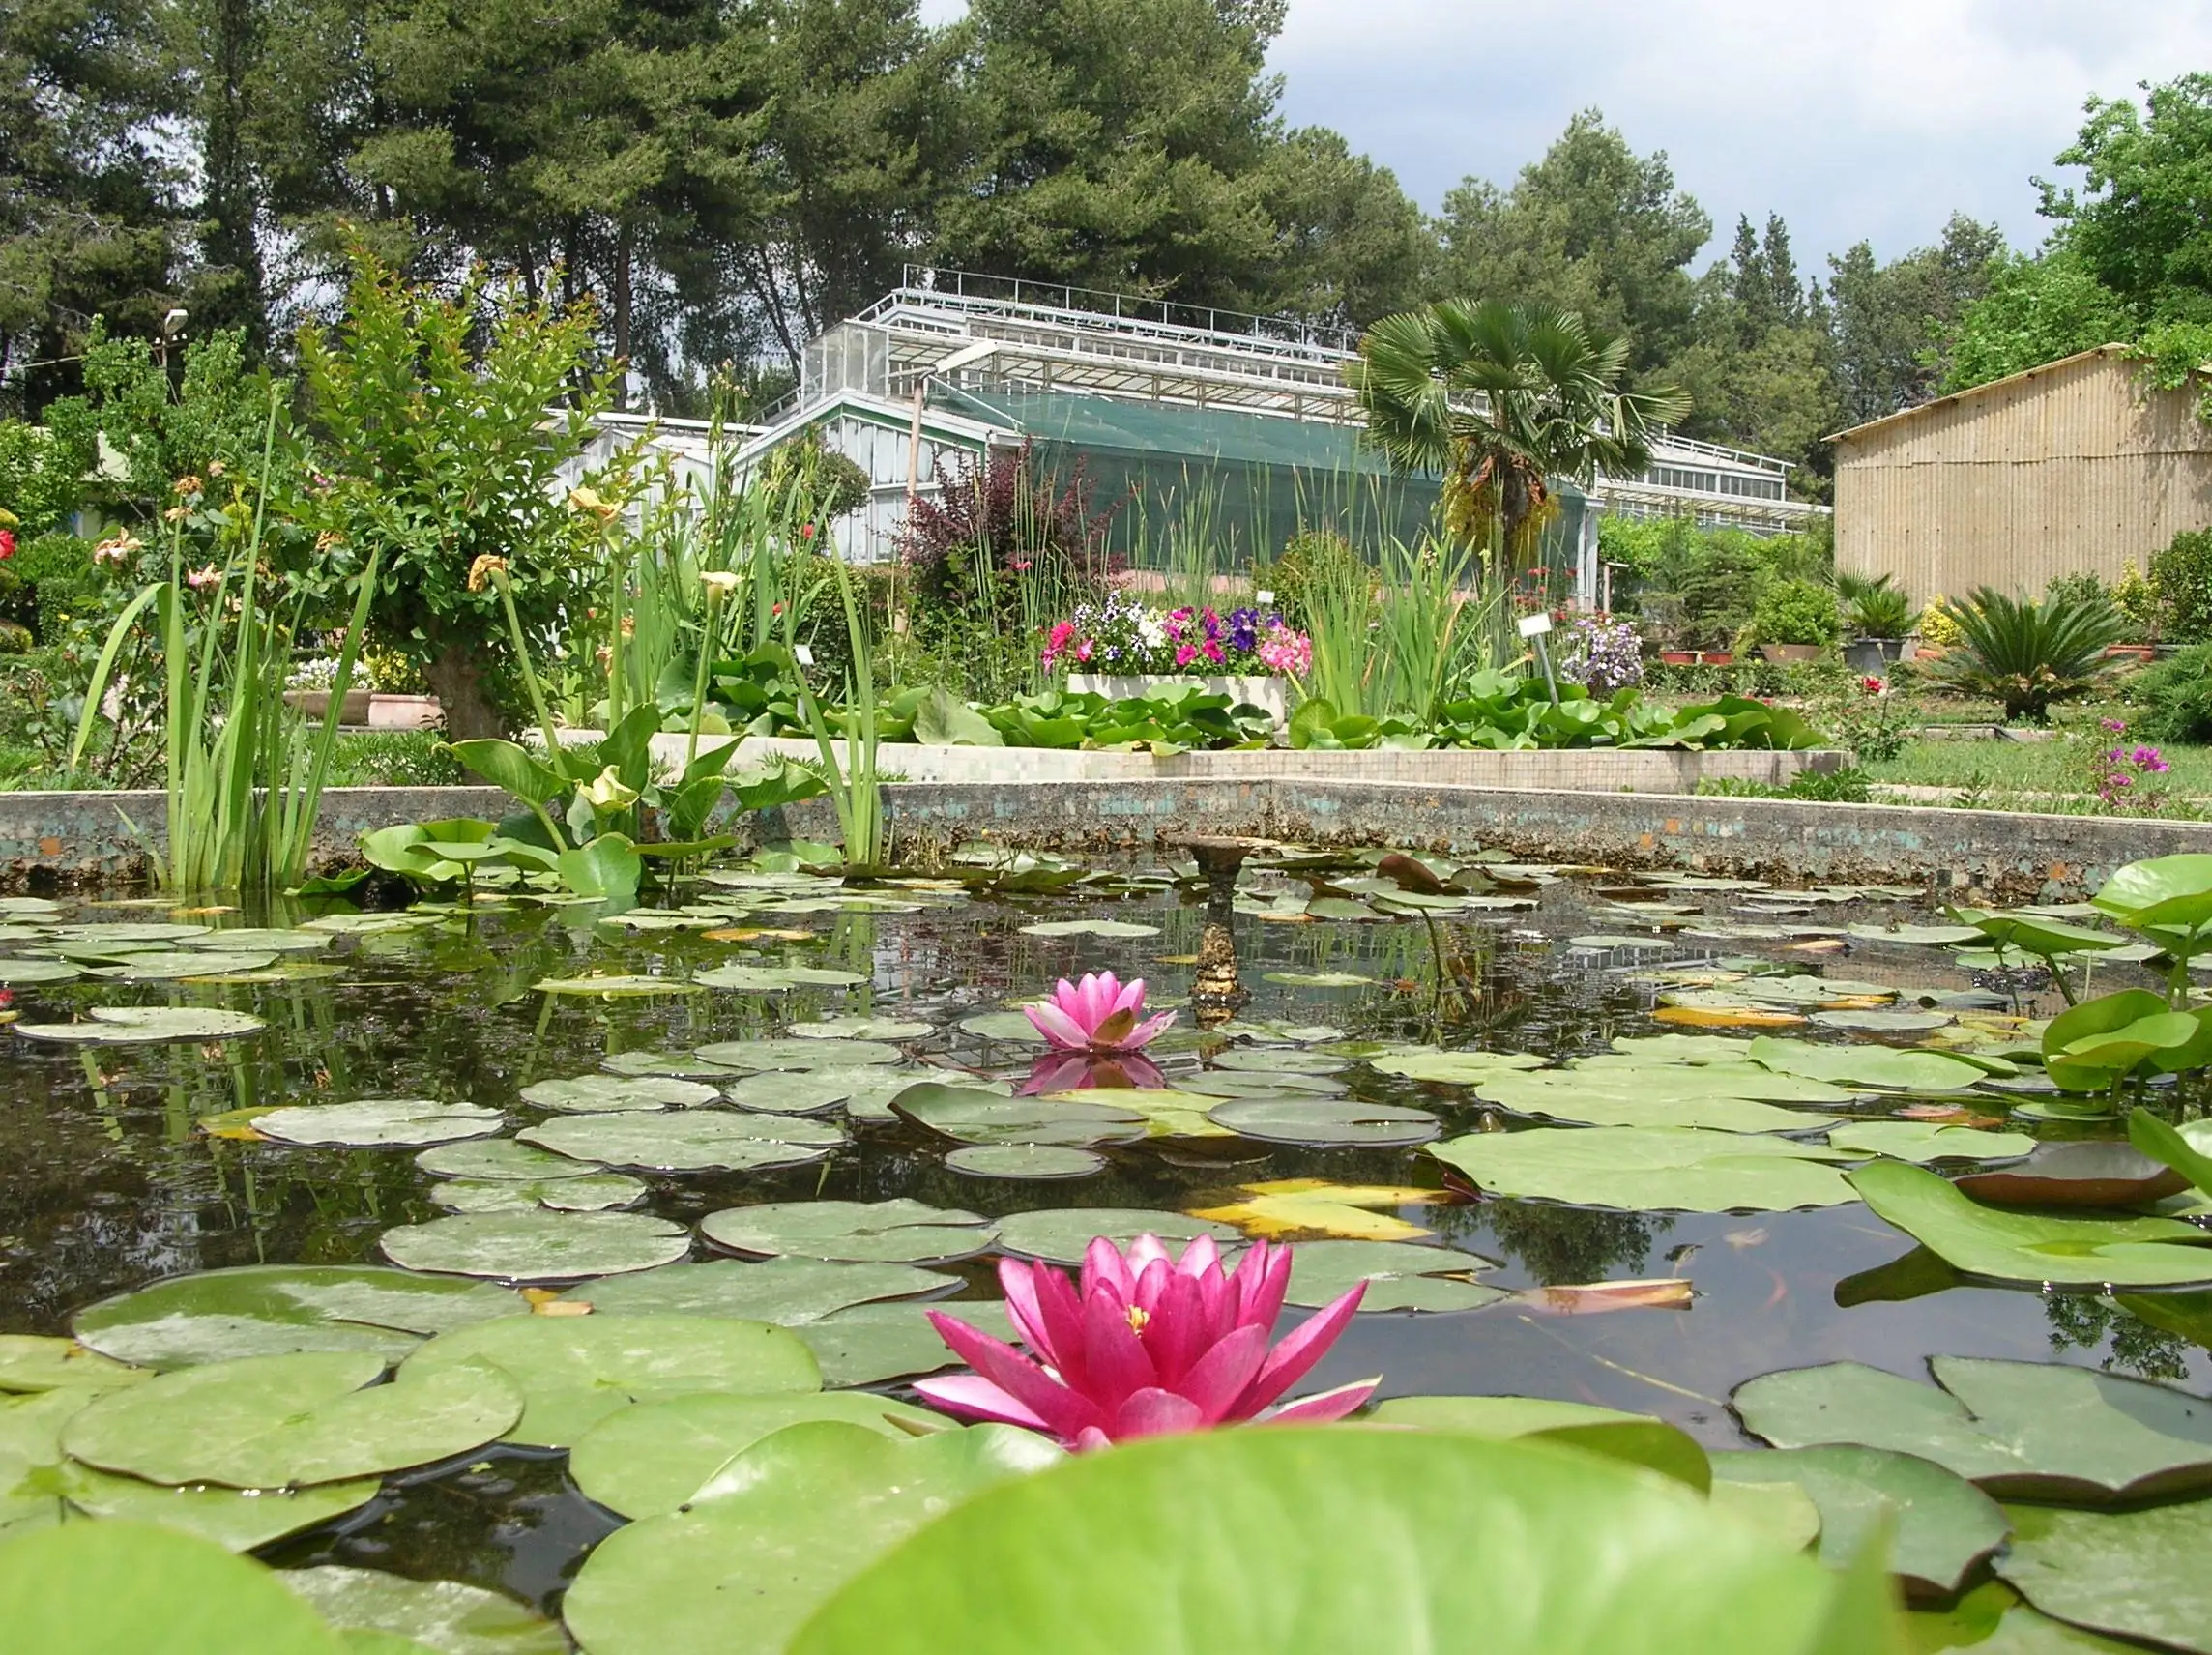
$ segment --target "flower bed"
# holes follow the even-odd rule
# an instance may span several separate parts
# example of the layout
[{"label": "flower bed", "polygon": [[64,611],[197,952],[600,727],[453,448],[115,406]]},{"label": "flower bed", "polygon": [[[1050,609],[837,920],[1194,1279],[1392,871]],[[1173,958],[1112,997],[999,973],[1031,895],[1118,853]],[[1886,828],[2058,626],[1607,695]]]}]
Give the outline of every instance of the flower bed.
[{"label": "flower bed", "polygon": [[1309,637],[1289,625],[1279,613],[1246,606],[1221,614],[1210,608],[1182,607],[1163,613],[1129,595],[1113,592],[1100,604],[1084,603],[1049,629],[1041,659],[1046,669],[1121,676],[1156,677],[1187,673],[1210,677],[1300,676],[1311,668],[1312,649]]}]

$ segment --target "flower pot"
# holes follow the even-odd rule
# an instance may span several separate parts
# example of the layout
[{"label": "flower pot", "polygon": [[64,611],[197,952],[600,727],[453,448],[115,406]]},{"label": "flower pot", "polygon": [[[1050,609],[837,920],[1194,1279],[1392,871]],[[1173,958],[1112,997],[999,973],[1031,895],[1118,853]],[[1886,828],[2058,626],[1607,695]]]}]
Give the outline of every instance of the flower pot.
[{"label": "flower pot", "polygon": [[1691,665],[1696,663],[1699,657],[1696,652],[1675,650],[1660,652],[1659,659],[1665,664],[1674,665]]},{"label": "flower pot", "polygon": [[1817,661],[1820,653],[1820,646],[1812,644],[1766,644],[1761,646],[1761,655],[1770,664],[1804,664]]},{"label": "flower pot", "polygon": [[1733,664],[1734,658],[1732,652],[1722,651],[1718,652],[1701,652],[1697,658],[1703,665],[1713,666],[1729,666]]},{"label": "flower pot", "polygon": [[1292,681],[1276,676],[1121,675],[1070,673],[1065,685],[1072,692],[1100,694],[1112,699],[1147,697],[1168,690],[1194,686],[1207,693],[1229,695],[1232,704],[1249,704],[1268,711],[1279,725],[1288,725],[1292,700]]},{"label": "flower pot", "polygon": [[366,722],[371,729],[409,730],[436,728],[444,718],[442,705],[435,696],[388,694],[370,695]]},{"label": "flower pot", "polygon": [[1869,675],[1881,675],[1889,666],[1911,655],[1910,640],[1863,637],[1848,642],[1844,649],[1844,660],[1853,671]]},{"label": "flower pot", "polygon": [[2147,663],[2155,658],[2156,651],[2154,646],[2146,644],[2115,644],[2108,647],[2105,653],[2108,659],[2127,659]]},{"label": "flower pot", "polygon": [[[327,690],[288,690],[284,692],[284,702],[300,711],[308,719],[320,719],[327,716],[332,693]],[[362,725],[369,721],[371,692],[365,689],[346,691],[341,704],[339,720],[341,724]]]}]

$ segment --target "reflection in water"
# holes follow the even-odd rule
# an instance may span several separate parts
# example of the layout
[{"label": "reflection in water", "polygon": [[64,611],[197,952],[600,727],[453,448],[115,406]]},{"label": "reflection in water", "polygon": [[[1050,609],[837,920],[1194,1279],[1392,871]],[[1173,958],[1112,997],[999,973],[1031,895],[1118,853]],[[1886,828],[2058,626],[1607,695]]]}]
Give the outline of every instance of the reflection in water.
[{"label": "reflection in water", "polygon": [[2107,1370],[2151,1379],[2181,1380],[2189,1375],[2191,1343],[2179,1335],[2152,1327],[2116,1304],[2090,1294],[2051,1293],[2044,1298],[2044,1310],[2051,1325],[2051,1345],[2055,1353],[2074,1349],[2093,1350],[2110,1340],[2110,1352],[2098,1364]]},{"label": "reflection in water", "polygon": [[1160,1069],[1149,1060],[1135,1053],[1098,1054],[1083,1052],[1060,1052],[1038,1058],[1018,1090],[1023,1096],[1090,1089],[1165,1089],[1168,1084]]},{"label": "reflection in water", "polygon": [[1645,1266],[1656,1234],[1672,1227],[1672,1219],[1623,1212],[1590,1210],[1525,1201],[1491,1200],[1470,1208],[1448,1209],[1438,1217],[1437,1228],[1445,1234],[1464,1230],[1473,1250],[1496,1250],[1520,1265],[1537,1286],[1595,1283],[1616,1275],[1631,1279],[1650,1273]]}]

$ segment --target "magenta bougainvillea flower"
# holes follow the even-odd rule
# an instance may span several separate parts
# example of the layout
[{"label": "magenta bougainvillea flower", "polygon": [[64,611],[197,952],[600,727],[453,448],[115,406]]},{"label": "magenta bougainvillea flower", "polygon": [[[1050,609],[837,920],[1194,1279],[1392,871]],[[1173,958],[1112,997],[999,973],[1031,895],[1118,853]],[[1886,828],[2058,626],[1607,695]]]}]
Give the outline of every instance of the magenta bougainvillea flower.
[{"label": "magenta bougainvillea flower", "polygon": [[1379,1377],[1275,1407],[1278,1399],[1312,1368],[1344,1329],[1364,1294],[1364,1281],[1319,1312],[1269,1350],[1268,1340],[1291,1280],[1293,1250],[1259,1240],[1228,1270],[1210,1238],[1197,1238],[1175,1260],[1155,1235],[1139,1235],[1125,1255],[1104,1236],[1091,1242],[1077,1286],[1060,1269],[1004,1259],[998,1266],[1007,1311],[1030,1355],[940,1311],[928,1314],[941,1338],[976,1371],[916,1382],[924,1399],[954,1415],[1047,1432],[1070,1449],[1091,1449],[1132,1438],[1251,1420],[1314,1423],[1338,1419],[1360,1408],[1381,1382]]},{"label": "magenta bougainvillea flower", "polygon": [[1022,1008],[1032,1025],[1057,1050],[1075,1052],[1132,1052],[1153,1040],[1176,1021],[1173,1010],[1144,1020],[1145,982],[1138,978],[1123,986],[1112,973],[1087,973],[1078,985],[1062,978],[1050,1000]]}]

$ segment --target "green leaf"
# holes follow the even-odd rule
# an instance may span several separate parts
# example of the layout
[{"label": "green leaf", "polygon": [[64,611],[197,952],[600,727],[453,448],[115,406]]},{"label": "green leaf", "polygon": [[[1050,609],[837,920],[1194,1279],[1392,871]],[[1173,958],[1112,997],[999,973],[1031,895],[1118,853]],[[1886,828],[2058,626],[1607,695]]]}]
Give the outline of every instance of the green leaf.
[{"label": "green leaf", "polygon": [[451,743],[449,749],[463,767],[529,804],[543,807],[568,791],[569,780],[516,742],[496,739],[480,739]]},{"label": "green leaf", "polygon": [[996,1233],[988,1221],[969,1211],[937,1207],[906,1197],[872,1203],[823,1200],[766,1204],[730,1208],[709,1214],[701,1223],[701,1234],[717,1245],[743,1254],[851,1263],[939,1264],[973,1257],[990,1247]]},{"label": "green leaf", "polygon": [[1233,1098],[1214,1105],[1208,1112],[1209,1119],[1237,1134],[1261,1141],[1311,1146],[1408,1147],[1428,1142],[1441,1130],[1438,1118],[1426,1111],[1364,1101],[1349,1097],[1318,1098],[1284,1096],[1273,1098]]},{"label": "green leaf", "polygon": [[1809,1132],[1835,1123],[1839,1117],[1816,1111],[1780,1108],[1765,1099],[1808,1094],[1806,1101],[1848,1103],[1855,1093],[1744,1063],[1673,1067],[1634,1066],[1617,1069],[1589,1067],[1498,1073],[1476,1084],[1477,1095],[1485,1101],[1523,1115],[1606,1126],[1692,1127],[1740,1133]]},{"label": "green leaf", "polygon": [[601,1074],[538,1082],[520,1090],[521,1101],[552,1112],[572,1114],[692,1108],[716,1102],[720,1094],[715,1088],[696,1082],[665,1076],[620,1076]]},{"label": "green leaf", "polygon": [[505,1120],[501,1111],[465,1104],[448,1104],[429,1100],[366,1099],[350,1102],[278,1108],[253,1118],[253,1130],[277,1142],[306,1146],[374,1147],[422,1147],[496,1133]]},{"label": "green leaf", "polygon": [[2193,930],[2212,922],[2212,855],[2198,853],[2175,855],[2133,862],[2118,868],[2091,899],[2093,905],[2132,928],[2161,927]]},{"label": "green leaf", "polygon": [[941,1294],[955,1286],[955,1279],[902,1263],[834,1262],[797,1257],[776,1257],[756,1262],[721,1259],[699,1263],[679,1263],[641,1272],[585,1283],[563,1295],[568,1301],[585,1303],[601,1315],[655,1314],[728,1317],[792,1325],[814,1321],[863,1303]]},{"label": "green leaf", "polygon": [[560,1282],[651,1268],[687,1256],[691,1238],[684,1228],[649,1215],[617,1212],[565,1213],[548,1212],[464,1214],[387,1230],[378,1242],[387,1257],[406,1269],[523,1282]]},{"label": "green leaf", "polygon": [[2212,1158],[2199,1151],[2181,1132],[2145,1109],[2138,1108],[2130,1112],[2128,1126],[2129,1143],[2139,1152],[2184,1176],[2197,1189],[2212,1194]]},{"label": "green leaf", "polygon": [[1004,1096],[974,1087],[919,1082],[903,1089],[891,1101],[896,1114],[941,1135],[966,1144],[1036,1144],[1082,1147],[1135,1141],[1147,1135],[1147,1118],[1114,1100],[1118,1089],[1101,1089],[1085,1094],[1090,1101],[1069,1101],[1056,1098]]},{"label": "green leaf", "polygon": [[1374,1417],[1378,1423],[1462,1433],[1501,1440],[1534,1438],[1645,1466],[1703,1494],[1711,1484],[1713,1471],[1705,1451],[1679,1428],[1654,1418],[1584,1404],[1513,1396],[1416,1396],[1391,1398],[1377,1407]]},{"label": "green leaf", "polygon": [[[1003,1655],[1056,1647],[1065,1627],[1080,1626],[1086,1655],[1154,1655],[1163,1650],[1262,1650],[1297,1655],[1436,1646],[1441,1627],[1479,1640],[1485,1655],[1586,1655],[1630,1648],[1665,1655],[1804,1655],[1841,1589],[1816,1562],[1781,1550],[1763,1533],[1712,1510],[1696,1493],[1631,1467],[1552,1446],[1441,1434],[1286,1428],[1157,1438],[1089,1456],[984,1493],[923,1530],[847,1586],[791,1642],[792,1655]],[[1204,1589],[1145,1589],[1136,1582],[1204,1582]],[[1877,1627],[1886,1612],[1877,1596],[1867,1609]],[[1265,1545],[1253,1540],[1265,1513]]]},{"label": "green leaf", "polygon": [[55,1486],[69,1512],[104,1521],[153,1524],[209,1540],[232,1552],[248,1552],[306,1529],[318,1527],[368,1503],[382,1492],[382,1479],[374,1477],[318,1484],[299,1489],[233,1489],[210,1485],[174,1488],[103,1472],[73,1461],[57,1466]]},{"label": "green leaf", "polygon": [[1676,1127],[1589,1127],[1474,1134],[1429,1146],[1428,1152],[1459,1170],[1487,1194],[1534,1198],[1627,1210],[1773,1210],[1842,1205],[1853,1200],[1852,1189],[1827,1161],[1843,1158],[1842,1152],[1791,1140]]},{"label": "green leaf", "polygon": [[628,1112],[557,1117],[518,1133],[519,1141],[599,1165],[656,1172],[748,1171],[804,1164],[822,1159],[847,1140],[844,1130],[833,1122],[777,1115],[699,1110],[669,1113]]},{"label": "green leaf", "polygon": [[1872,1044],[1822,1044],[1762,1035],[1751,1041],[1750,1060],[1772,1070],[1845,1086],[1877,1087],[1914,1091],[1959,1090],[1972,1087],[1983,1079],[1986,1072],[1974,1064],[1939,1052],[1904,1050]]},{"label": "green leaf", "polygon": [[1820,1557],[1832,1567],[1845,1568],[1887,1520],[1886,1568],[1921,1595],[1945,1596],[1956,1590],[1967,1573],[2004,1542],[2010,1525],[1995,1501],[1951,1470],[1916,1455],[1877,1448],[1831,1446],[1773,1451],[1731,1451],[1712,1456],[1712,1475],[1732,1482],[1793,1482],[1805,1489],[1820,1515]]},{"label": "green leaf", "polygon": [[1994,1131],[1920,1120],[1879,1119],[1856,1121],[1831,1129],[1827,1136],[1831,1147],[1918,1163],[1948,1159],[2003,1160],[2026,1155],[2036,1147],[2036,1140],[2023,1133]]},{"label": "green leaf", "polygon": [[2161,1647],[2212,1652],[2212,1584],[2208,1584],[2202,1562],[2212,1545],[2212,1501],[2199,1500],[2124,1513],[2067,1511],[2028,1505],[2007,1508],[2016,1529],[2011,1548],[1994,1563],[1998,1573],[2039,1610],[2060,1619],[2122,1637],[2150,1640]]},{"label": "green leaf", "polygon": [[943,687],[933,685],[915,712],[914,740],[925,744],[995,747],[1005,745],[1004,739],[989,719]]},{"label": "green leaf", "polygon": [[440,1655],[564,1655],[569,1645],[559,1628],[525,1606],[501,1594],[451,1581],[418,1581],[374,1570],[324,1565],[281,1572],[276,1578],[340,1630],[376,1632],[414,1642]]},{"label": "green leaf", "polygon": [[1079,1264],[1092,1238],[1104,1236],[1124,1250],[1142,1234],[1152,1234],[1178,1252],[1190,1240],[1205,1234],[1223,1245],[1242,1239],[1236,1228],[1175,1211],[1100,1207],[1033,1210],[1011,1214],[999,1221],[998,1249],[1008,1254],[1064,1265]]},{"label": "green leaf", "polygon": [[582,845],[560,854],[557,867],[564,884],[576,894],[621,902],[634,901],[643,874],[643,861],[631,841],[621,833],[604,833]]}]

